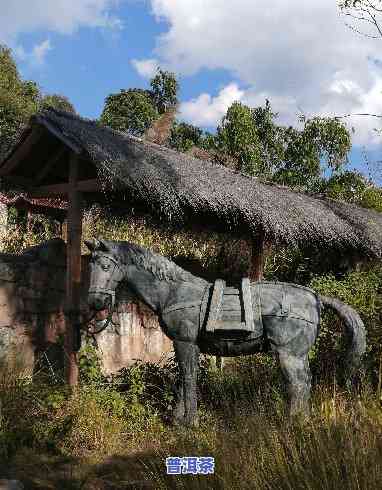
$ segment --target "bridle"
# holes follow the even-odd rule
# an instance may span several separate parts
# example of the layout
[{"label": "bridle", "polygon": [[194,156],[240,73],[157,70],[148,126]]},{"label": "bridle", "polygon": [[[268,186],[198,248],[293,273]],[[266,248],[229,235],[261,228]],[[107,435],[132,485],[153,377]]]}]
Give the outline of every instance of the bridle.
[{"label": "bridle", "polygon": [[102,256],[103,259],[107,259],[108,260],[112,263],[114,267],[106,283],[106,287],[102,288],[98,287],[89,288],[88,294],[100,293],[111,297],[111,308],[113,308],[115,303],[115,289],[110,289],[112,288],[108,287],[113,279],[114,274],[116,270],[117,269],[121,269],[121,268],[118,262],[113,258],[109,256]]},{"label": "bridle", "polygon": [[93,314],[91,318],[80,325],[85,327],[87,335],[91,336],[96,343],[96,340],[94,336],[102,332],[108,327],[110,323],[113,324],[112,318],[115,301],[115,289],[110,289],[110,283],[112,282],[114,274],[117,269],[121,269],[120,264],[113,258],[105,255],[101,258],[109,260],[113,264],[114,268],[112,270],[104,288],[99,287],[95,287],[89,288],[88,294],[92,294],[99,293],[109,296],[111,299],[111,305],[109,302],[108,311],[108,315],[105,322],[101,328],[95,331],[90,331],[89,326],[95,318],[97,314],[97,311]]}]

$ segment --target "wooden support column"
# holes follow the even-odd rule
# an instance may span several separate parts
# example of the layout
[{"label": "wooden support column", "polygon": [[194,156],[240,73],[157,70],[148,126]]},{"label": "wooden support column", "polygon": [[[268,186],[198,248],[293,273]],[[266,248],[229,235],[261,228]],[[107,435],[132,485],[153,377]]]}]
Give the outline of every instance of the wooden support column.
[{"label": "wooden support column", "polygon": [[266,253],[266,244],[264,234],[260,233],[257,237],[250,241],[251,253],[252,254],[250,264],[249,263],[248,276],[250,281],[254,282],[263,280],[264,269]]},{"label": "wooden support column", "polygon": [[78,159],[76,154],[72,153],[70,156],[69,169],[69,183],[68,202],[69,206],[67,220],[67,267],[66,290],[66,329],[65,336],[66,358],[66,377],[67,383],[71,386],[76,386],[78,383],[78,367],[77,352],[80,347],[80,333],[79,329],[80,313],[81,260],[82,213],[83,215],[81,192],[77,189],[78,171]]}]

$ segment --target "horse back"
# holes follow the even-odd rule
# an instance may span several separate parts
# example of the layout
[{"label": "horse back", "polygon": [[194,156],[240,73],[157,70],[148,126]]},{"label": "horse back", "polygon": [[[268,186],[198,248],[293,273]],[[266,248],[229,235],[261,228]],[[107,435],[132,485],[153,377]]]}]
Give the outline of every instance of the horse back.
[{"label": "horse back", "polygon": [[260,301],[257,303],[261,309],[261,317],[285,317],[303,320],[311,323],[318,324],[320,319],[320,313],[319,300],[317,295],[312,289],[302,286],[290,283],[264,281],[251,284],[252,294],[253,297],[259,297]]},{"label": "horse back", "polygon": [[294,284],[277,282],[267,282],[251,283],[252,294],[257,295],[260,299],[259,306],[261,310],[261,316],[265,335],[275,348],[288,347],[289,351],[296,355],[305,355],[313,344],[317,336],[320,317],[320,304],[319,299],[315,292],[308,288]]}]

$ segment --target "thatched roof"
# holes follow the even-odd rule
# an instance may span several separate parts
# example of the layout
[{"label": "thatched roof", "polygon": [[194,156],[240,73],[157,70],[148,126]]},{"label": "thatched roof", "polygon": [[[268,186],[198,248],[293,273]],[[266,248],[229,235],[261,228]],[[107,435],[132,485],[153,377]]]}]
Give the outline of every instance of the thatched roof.
[{"label": "thatched roof", "polygon": [[225,230],[239,231],[244,235],[255,235],[261,231],[271,240],[296,246],[310,246],[316,248],[335,248],[345,251],[376,257],[382,257],[382,214],[348,204],[295,192],[285,187],[262,183],[258,179],[249,177],[220,165],[197,159],[189,155],[177,152],[110,129],[72,114],[50,110],[31,118],[31,126],[44,126],[49,132],[87,160],[94,164],[105,190],[113,189],[125,195],[129,201],[143,203],[149,211],[163,219],[187,224],[189,220],[203,220],[220,223]]}]

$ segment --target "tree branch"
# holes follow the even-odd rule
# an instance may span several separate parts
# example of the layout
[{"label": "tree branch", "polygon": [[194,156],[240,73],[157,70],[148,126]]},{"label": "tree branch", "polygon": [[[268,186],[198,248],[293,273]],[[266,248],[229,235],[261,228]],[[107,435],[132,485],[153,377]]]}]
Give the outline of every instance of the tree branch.
[{"label": "tree branch", "polygon": [[[338,119],[350,117],[357,116],[366,116],[371,117],[382,118],[382,115],[366,113],[355,113],[353,114],[348,114],[340,116],[331,116],[335,119]],[[328,117],[327,115],[326,117]]]}]

